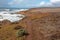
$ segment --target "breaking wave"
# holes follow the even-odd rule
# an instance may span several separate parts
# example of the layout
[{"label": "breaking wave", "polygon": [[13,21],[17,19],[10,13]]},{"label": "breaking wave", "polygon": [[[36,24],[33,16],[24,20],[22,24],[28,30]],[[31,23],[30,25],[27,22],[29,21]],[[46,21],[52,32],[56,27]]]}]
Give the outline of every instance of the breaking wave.
[{"label": "breaking wave", "polygon": [[[24,18],[26,16],[24,15],[15,13],[21,11],[25,11],[29,9],[24,9],[16,10],[4,9],[0,9],[0,21],[7,20],[12,21],[10,22],[15,22],[20,20]],[[12,13],[13,13],[13,14],[12,15]]]}]

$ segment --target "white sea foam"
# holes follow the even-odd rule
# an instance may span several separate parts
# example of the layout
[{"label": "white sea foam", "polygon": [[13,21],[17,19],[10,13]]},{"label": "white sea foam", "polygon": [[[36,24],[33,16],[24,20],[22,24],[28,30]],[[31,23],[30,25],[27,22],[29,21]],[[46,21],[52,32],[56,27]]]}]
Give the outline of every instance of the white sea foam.
[{"label": "white sea foam", "polygon": [[[7,20],[12,21],[10,22],[15,22],[20,20],[24,18],[26,16],[21,14],[16,14],[16,12],[22,11],[26,11],[24,10],[13,10],[15,11],[10,12],[12,11],[1,11],[0,14],[0,21]],[[13,13],[13,14],[12,15],[12,13]]]},{"label": "white sea foam", "polygon": [[21,9],[19,10],[14,10],[9,12],[11,13],[15,13],[21,11],[25,11],[29,9]]}]

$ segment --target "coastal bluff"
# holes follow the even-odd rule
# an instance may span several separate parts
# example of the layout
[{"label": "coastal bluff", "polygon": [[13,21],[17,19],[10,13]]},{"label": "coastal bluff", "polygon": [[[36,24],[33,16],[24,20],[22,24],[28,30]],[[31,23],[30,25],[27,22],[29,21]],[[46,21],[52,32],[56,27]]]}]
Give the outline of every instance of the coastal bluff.
[{"label": "coastal bluff", "polygon": [[[33,8],[31,9],[30,9],[26,11],[22,11],[17,13],[18,14],[22,14],[26,16],[26,17],[21,20],[17,22],[14,22],[12,23],[8,21],[8,23],[6,20],[7,24],[4,24],[0,25],[0,40],[23,40],[21,39],[26,40],[60,40],[60,8]],[[26,30],[28,30],[26,31],[30,34],[28,36],[20,37],[16,37],[18,36],[17,33],[19,30],[19,29],[16,30],[15,28],[17,27],[19,27],[17,28],[22,27]],[[5,22],[4,20],[3,22]],[[55,10],[56,10],[56,11],[55,12]]]}]

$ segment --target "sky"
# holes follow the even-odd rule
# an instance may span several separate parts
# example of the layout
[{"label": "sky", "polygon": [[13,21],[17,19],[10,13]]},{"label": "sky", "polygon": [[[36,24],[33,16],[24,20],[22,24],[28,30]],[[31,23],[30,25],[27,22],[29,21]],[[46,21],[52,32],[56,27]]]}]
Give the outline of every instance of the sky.
[{"label": "sky", "polygon": [[3,7],[6,8],[4,7],[9,8],[29,8],[42,7],[60,7],[60,0],[0,0],[0,7]]}]

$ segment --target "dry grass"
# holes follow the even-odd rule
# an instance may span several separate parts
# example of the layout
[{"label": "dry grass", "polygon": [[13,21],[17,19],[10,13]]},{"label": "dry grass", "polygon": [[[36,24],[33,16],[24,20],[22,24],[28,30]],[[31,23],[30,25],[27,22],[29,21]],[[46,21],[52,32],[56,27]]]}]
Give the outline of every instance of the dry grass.
[{"label": "dry grass", "polygon": [[[4,21],[3,23],[0,22],[0,24],[2,24],[2,25],[0,25],[1,28],[0,28],[0,40],[60,40],[60,34],[59,33],[60,33],[60,25],[59,24],[60,24],[60,13],[55,13],[55,14],[54,13],[48,13],[47,11],[46,13],[41,13],[40,11],[38,12],[37,11],[34,12],[34,11],[25,11],[25,12],[19,12],[20,14],[23,14],[27,16],[23,20],[19,21],[20,22],[10,23],[10,22]],[[28,31],[29,35],[27,37],[21,37],[21,38],[19,38],[17,37],[17,33],[19,30],[16,30],[14,29],[16,26],[21,26],[24,27]],[[57,38],[55,39],[55,36],[59,38]],[[6,22],[4,23],[4,22]],[[51,37],[53,37],[51,38]],[[36,9],[35,9],[36,10]],[[56,34],[56,35],[55,34]],[[58,36],[59,35],[59,36]],[[23,38],[24,38],[24,39]]]}]

